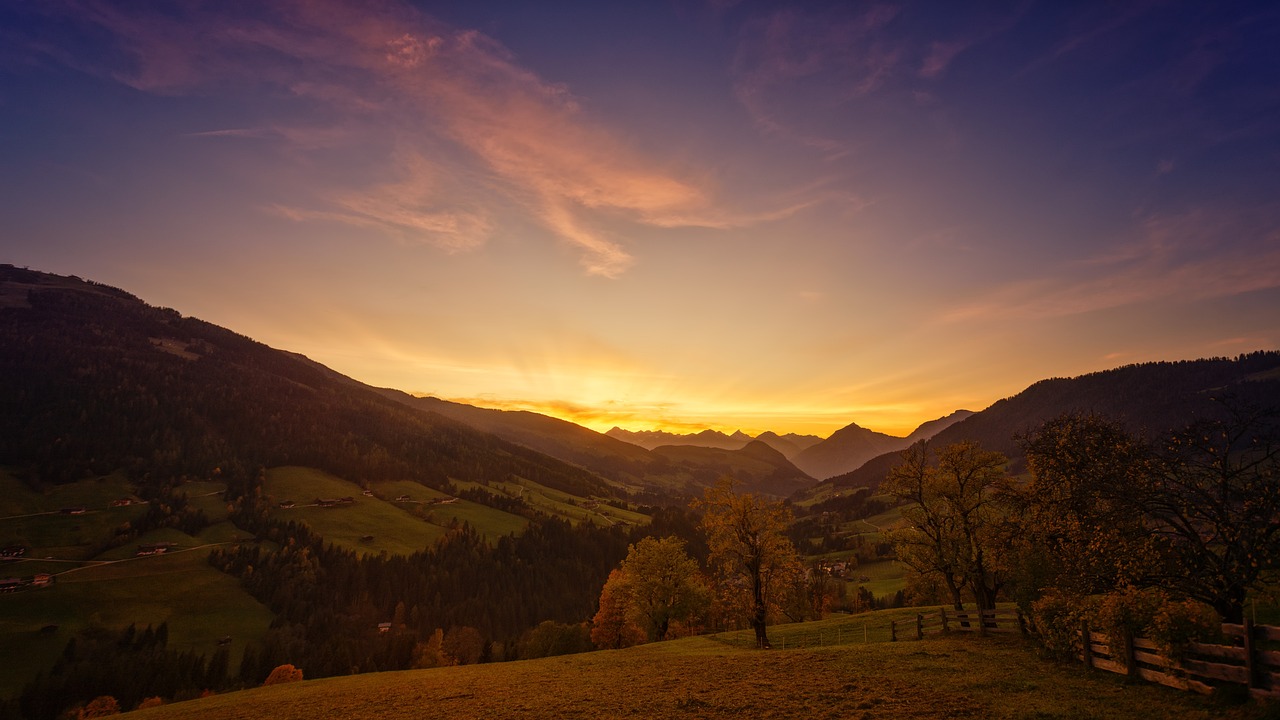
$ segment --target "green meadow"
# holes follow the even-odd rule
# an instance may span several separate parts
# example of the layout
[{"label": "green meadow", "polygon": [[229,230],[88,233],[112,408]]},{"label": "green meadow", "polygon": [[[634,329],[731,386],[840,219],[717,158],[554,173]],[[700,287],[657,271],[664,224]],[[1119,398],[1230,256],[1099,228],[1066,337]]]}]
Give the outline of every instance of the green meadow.
[{"label": "green meadow", "polygon": [[[52,586],[0,596],[0,657],[6,658],[7,670],[0,674],[0,695],[13,695],[40,670],[48,669],[74,634],[92,624],[121,629],[132,623],[141,627],[169,623],[169,647],[213,655],[217,639],[231,635],[232,670],[236,669],[245,644],[261,639],[271,622],[271,612],[243,590],[237,579],[219,572],[207,563],[208,547],[175,550],[169,554],[65,567]],[[175,531],[163,531],[147,536],[147,541],[175,540],[189,548],[196,548],[200,541]],[[16,573],[31,574],[24,562],[9,566]],[[132,555],[132,544],[128,553],[112,552],[109,556]]]}]

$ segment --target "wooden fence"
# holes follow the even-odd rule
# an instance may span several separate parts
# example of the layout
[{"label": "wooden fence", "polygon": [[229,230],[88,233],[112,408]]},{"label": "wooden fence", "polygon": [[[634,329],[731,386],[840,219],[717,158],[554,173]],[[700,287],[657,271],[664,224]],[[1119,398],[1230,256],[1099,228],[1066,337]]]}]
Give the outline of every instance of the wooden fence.
[{"label": "wooden fence", "polygon": [[977,611],[958,611],[941,608],[937,611],[926,614],[917,614],[913,626],[907,621],[894,621],[891,626],[891,641],[897,641],[900,629],[906,633],[910,633],[917,639],[922,639],[926,632],[970,631],[981,634],[1019,632],[1025,635],[1027,631],[1024,619],[1020,611],[1009,609],[1001,609]]},{"label": "wooden fence", "polygon": [[1078,657],[1089,667],[1143,679],[1176,688],[1208,694],[1214,691],[1214,686],[1226,683],[1246,686],[1253,697],[1280,699],[1280,651],[1265,649],[1280,642],[1280,626],[1256,626],[1247,619],[1243,625],[1224,624],[1221,631],[1229,644],[1190,643],[1181,658],[1171,659],[1161,654],[1160,648],[1148,639],[1122,635],[1113,642],[1107,635],[1089,630],[1087,624],[1081,628],[1082,652]]}]

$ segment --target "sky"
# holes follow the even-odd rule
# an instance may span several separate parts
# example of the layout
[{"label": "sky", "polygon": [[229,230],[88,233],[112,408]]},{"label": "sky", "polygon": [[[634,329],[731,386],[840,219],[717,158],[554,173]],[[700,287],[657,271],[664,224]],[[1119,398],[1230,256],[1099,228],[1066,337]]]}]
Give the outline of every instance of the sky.
[{"label": "sky", "polygon": [[101,0],[0,0],[0,262],[96,280],[320,362],[363,382],[492,407],[536,410],[595,428],[829,433],[852,422],[897,436],[960,408],[980,410],[1037,382],[1140,362],[1224,356],[1280,346],[1280,3],[1268,2],[778,2],[671,0],[632,3],[339,0],[108,2]]}]

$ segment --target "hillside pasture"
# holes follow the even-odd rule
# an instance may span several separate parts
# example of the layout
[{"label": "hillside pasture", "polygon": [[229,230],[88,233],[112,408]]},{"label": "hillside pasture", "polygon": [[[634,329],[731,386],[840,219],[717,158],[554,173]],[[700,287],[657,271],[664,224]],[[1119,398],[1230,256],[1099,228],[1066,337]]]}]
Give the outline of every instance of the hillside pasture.
[{"label": "hillside pasture", "polygon": [[[265,485],[273,519],[304,521],[327,542],[361,553],[376,554],[384,551],[390,554],[408,555],[428,547],[446,534],[445,528],[430,523],[394,503],[362,495],[362,487],[314,468],[282,467],[268,470]],[[349,496],[355,498],[354,504],[334,507],[319,507],[314,505],[317,498],[340,498]],[[297,505],[291,508],[279,508],[279,502],[292,499]]]},{"label": "hillside pasture", "polygon": [[[498,490],[511,497],[518,497],[535,510],[576,523],[587,522],[602,526],[609,526],[617,524],[640,525],[649,523],[650,518],[640,513],[611,506],[597,499],[581,497],[547,487],[525,478],[516,478],[510,482],[494,483],[487,487],[489,491]],[[594,502],[597,507],[587,507]]]},{"label": "hillside pasture", "polygon": [[[133,487],[120,476],[114,475],[51,487],[45,492],[34,491],[11,475],[0,473],[0,506],[4,507],[0,519],[0,545],[21,544],[29,547],[28,556],[66,560],[88,559],[95,545],[112,534],[113,530],[127,522],[134,522],[146,514],[147,506],[144,502],[122,507],[110,507],[112,500],[133,497]],[[69,514],[61,511],[75,507],[84,508],[83,513]]]},{"label": "hillside pasture", "polygon": [[[140,627],[169,622],[169,647],[212,655],[219,637],[232,636],[230,655],[234,672],[246,644],[260,640],[270,624],[272,613],[243,590],[238,580],[209,566],[207,547],[70,569],[57,576],[53,586],[0,596],[0,656],[5,658],[5,671],[0,674],[0,695],[13,695],[39,671],[48,669],[74,634],[92,623],[120,630],[132,623]],[[24,574],[32,574],[24,562],[9,566]],[[197,541],[185,535],[188,547]]]},{"label": "hillside pasture", "polygon": [[[462,499],[446,504],[436,502],[451,498],[447,494],[411,481],[372,482],[370,486],[376,496],[393,502],[401,510],[424,518],[435,525],[445,528],[454,523],[467,523],[485,538],[491,541],[503,536],[523,532],[528,523],[527,519],[514,514]],[[473,483],[454,481],[458,488],[483,487]],[[403,503],[393,499],[407,494],[409,500]]]},{"label": "hillside pasture", "polygon": [[907,642],[765,651],[741,649],[702,636],[630,648],[529,661],[354,676],[272,686],[141,711],[139,719],[226,720],[251,716],[306,720],[318,717],[391,720],[426,716],[503,718],[842,718],[890,720],[989,718],[996,720],[1042,720],[1078,718],[1206,720],[1211,717],[1250,720],[1263,717],[1261,708],[1251,705],[1225,708],[1198,696],[1151,685],[1127,685],[1115,677],[1086,673],[1082,667],[1041,661],[1021,638],[954,636]]}]

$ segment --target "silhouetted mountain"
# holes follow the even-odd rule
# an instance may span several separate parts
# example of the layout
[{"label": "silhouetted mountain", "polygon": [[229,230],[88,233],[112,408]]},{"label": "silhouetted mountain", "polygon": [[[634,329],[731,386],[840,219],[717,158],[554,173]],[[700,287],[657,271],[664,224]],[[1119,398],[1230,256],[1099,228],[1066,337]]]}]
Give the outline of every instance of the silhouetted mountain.
[{"label": "silhouetted mountain", "polygon": [[649,467],[655,460],[647,450],[564,420],[528,411],[510,411],[482,408],[432,397],[415,397],[397,390],[385,389],[382,394],[412,407],[428,410],[558,459],[578,465],[620,483],[643,483]]},{"label": "silhouetted mountain", "polygon": [[[696,446],[732,450],[742,449],[754,438],[738,429],[731,436],[711,429],[692,434],[678,434],[661,431],[629,431],[615,427],[604,434],[616,439],[649,449],[665,446]],[[821,442],[822,438],[816,436],[791,433],[780,436],[770,430],[753,439],[763,442],[781,453],[788,459],[792,459],[802,451]]]},{"label": "silhouetted mountain", "polygon": [[299,355],[276,350],[212,324],[149,305],[124,291],[75,278],[31,271],[0,265],[0,462],[36,482],[55,483],[122,470],[141,483],[165,483],[177,478],[220,475],[230,482],[249,483],[263,467],[291,464],[319,468],[352,480],[408,478],[442,488],[453,478],[486,483],[516,475],[578,495],[610,495],[608,483],[593,473],[431,412],[409,408]]},{"label": "silhouetted mountain", "polygon": [[863,428],[853,423],[838,431],[826,440],[812,446],[792,458],[793,462],[812,477],[827,478],[852,471],[871,459],[885,453],[896,452],[907,447],[917,440],[932,437],[946,428],[973,415],[969,410],[959,410],[945,417],[924,423],[906,438],[892,436]]},{"label": "silhouetted mountain", "polygon": [[778,451],[760,441],[752,441],[738,451],[692,445],[661,446],[651,451],[667,460],[673,468],[692,475],[697,486],[709,486],[725,475],[733,476],[746,491],[779,496],[786,496],[813,485],[815,480],[793,465]]},{"label": "silhouetted mountain", "polygon": [[750,440],[749,436],[739,437],[741,431],[735,432],[734,437],[721,432],[708,429],[695,434],[676,434],[663,431],[629,431],[615,427],[605,433],[607,436],[651,450],[658,447],[683,445],[705,447],[729,450],[741,449]]},{"label": "silhouetted mountain", "polygon": [[[1010,456],[1012,472],[1021,472],[1025,465],[1016,437],[1034,431],[1047,420],[1068,412],[1094,412],[1122,421],[1129,429],[1151,436],[1186,425],[1198,417],[1216,412],[1215,397],[1234,396],[1267,408],[1280,407],[1280,352],[1258,352],[1233,358],[1137,364],[1067,379],[1060,378],[1039,381],[1017,395],[1000,401],[936,434],[930,442],[938,447],[968,439]],[[852,472],[823,481],[840,486],[878,486],[890,469],[901,461],[897,452],[890,452],[870,460]]]},{"label": "silhouetted mountain", "polygon": [[941,418],[923,423],[905,439],[906,443],[905,447],[918,441],[932,438],[947,428],[974,415],[973,411],[961,409]]},{"label": "silhouetted mountain", "polygon": [[822,442],[822,438],[812,435],[801,435],[790,433],[780,436],[770,430],[758,435],[755,439],[766,444],[783,454],[788,460],[792,460],[804,450]]}]

